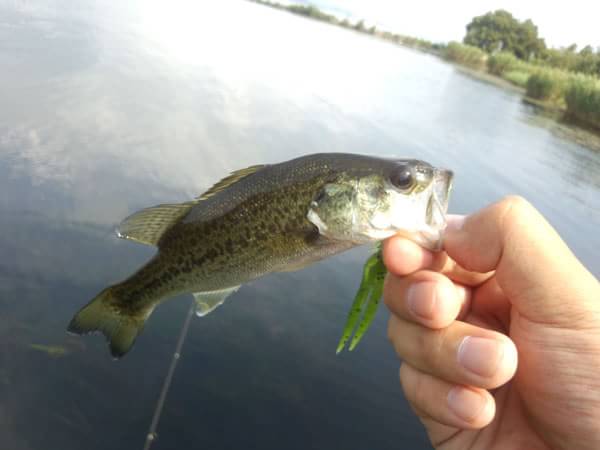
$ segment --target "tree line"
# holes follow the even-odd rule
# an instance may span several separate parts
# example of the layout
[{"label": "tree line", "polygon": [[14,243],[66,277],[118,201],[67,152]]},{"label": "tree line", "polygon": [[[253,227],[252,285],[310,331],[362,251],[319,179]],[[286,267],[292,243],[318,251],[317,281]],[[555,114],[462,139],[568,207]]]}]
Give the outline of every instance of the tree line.
[{"label": "tree line", "polygon": [[544,39],[539,36],[538,29],[531,19],[520,21],[513,17],[511,13],[505,10],[496,10],[474,18],[466,27],[467,32],[463,40],[464,44],[478,47],[491,54],[501,51],[511,52],[519,59],[527,61],[537,61],[560,69],[592,75],[600,76],[600,47],[594,48],[588,45],[579,50],[576,43],[560,49],[547,47]]}]

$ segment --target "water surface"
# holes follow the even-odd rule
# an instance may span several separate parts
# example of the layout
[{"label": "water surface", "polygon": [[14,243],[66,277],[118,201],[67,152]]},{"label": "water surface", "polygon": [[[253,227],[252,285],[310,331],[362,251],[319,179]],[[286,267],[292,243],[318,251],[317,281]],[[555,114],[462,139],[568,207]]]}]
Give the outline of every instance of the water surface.
[{"label": "water surface", "polygon": [[[451,212],[469,213],[512,192],[524,195],[545,214],[595,276],[600,274],[600,154],[553,134],[551,122],[541,127],[533,108],[522,103],[518,94],[473,80],[438,59],[348,31],[245,2],[136,3],[120,6],[89,0],[77,3],[51,0],[36,3],[13,1],[0,6],[0,309],[0,447],[16,450],[59,449],[141,449],[161,385],[190,299],[185,296],[161,306],[150,319],[134,350],[120,362],[112,361],[101,337],[68,337],[64,330],[73,313],[104,287],[127,276],[152,255],[153,249],[117,239],[112,231],[121,219],[141,207],[193,198],[231,170],[258,163],[280,161],[312,152],[356,152],[377,155],[419,157],[457,172]],[[212,316],[193,321],[153,448],[370,449],[429,449],[426,436],[404,400],[397,379],[398,362],[385,337],[386,310],[381,310],[371,331],[353,354],[333,354],[368,250],[360,248],[296,273],[274,274],[245,286]],[[38,345],[60,346],[60,352],[44,352]]]}]

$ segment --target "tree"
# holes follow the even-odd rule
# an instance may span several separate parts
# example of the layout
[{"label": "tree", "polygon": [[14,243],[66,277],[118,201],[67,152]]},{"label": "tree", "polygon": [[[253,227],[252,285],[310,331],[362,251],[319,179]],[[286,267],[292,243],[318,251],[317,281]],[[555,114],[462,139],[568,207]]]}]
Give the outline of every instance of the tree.
[{"label": "tree", "polygon": [[522,59],[528,59],[541,52],[545,49],[545,43],[543,39],[539,38],[537,28],[531,20],[520,22],[513,17],[511,13],[505,10],[497,10],[474,18],[467,26],[467,33],[464,39],[464,43],[470,45],[478,47],[488,52],[492,52],[503,50],[512,52],[518,57]]},{"label": "tree", "polygon": [[596,74],[600,74],[600,55],[595,55],[593,49],[589,44],[579,51],[579,54],[577,55],[576,62],[574,69],[579,72],[581,72],[592,75]]},{"label": "tree", "polygon": [[359,20],[354,26],[354,28],[358,31],[364,31],[365,29],[364,25],[364,21],[363,20]]},{"label": "tree", "polygon": [[546,47],[544,40],[540,38],[539,39],[537,26],[529,19],[528,19],[520,23],[517,29],[517,38],[513,50],[516,56],[522,59],[529,59],[533,56],[538,55],[544,51]]}]

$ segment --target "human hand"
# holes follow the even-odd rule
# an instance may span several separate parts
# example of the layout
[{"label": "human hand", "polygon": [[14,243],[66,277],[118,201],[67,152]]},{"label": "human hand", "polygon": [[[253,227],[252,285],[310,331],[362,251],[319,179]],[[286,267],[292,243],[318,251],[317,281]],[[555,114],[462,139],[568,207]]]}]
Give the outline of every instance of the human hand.
[{"label": "human hand", "polygon": [[600,449],[600,284],[579,262],[554,230],[530,204],[518,197],[509,197],[466,218],[452,217],[444,238],[444,252],[434,254],[403,238],[393,237],[384,242],[383,257],[389,272],[384,289],[384,300],[391,312],[388,335],[401,360],[400,381],[406,397],[424,425],[434,447],[445,450],[484,449]]}]

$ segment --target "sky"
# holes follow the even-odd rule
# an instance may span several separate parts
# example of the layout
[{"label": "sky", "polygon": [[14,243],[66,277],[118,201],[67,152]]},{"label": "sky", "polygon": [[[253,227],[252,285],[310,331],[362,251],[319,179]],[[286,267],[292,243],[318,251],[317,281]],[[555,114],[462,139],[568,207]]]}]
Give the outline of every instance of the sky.
[{"label": "sky", "polygon": [[538,27],[540,36],[545,38],[547,45],[554,47],[565,47],[576,42],[580,48],[590,43],[594,48],[600,46],[600,1],[594,0],[544,1],[536,0],[413,0],[409,1],[387,0],[305,0],[300,2],[313,4],[323,9],[335,10],[342,14],[350,14],[355,18],[364,18],[367,22],[376,23],[378,27],[406,35],[424,38],[433,41],[446,42],[452,40],[460,40],[464,37],[466,24],[474,17],[498,9],[507,9],[519,20],[531,18]]}]

